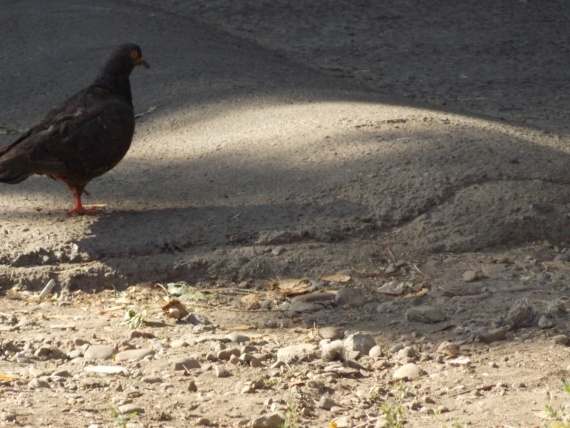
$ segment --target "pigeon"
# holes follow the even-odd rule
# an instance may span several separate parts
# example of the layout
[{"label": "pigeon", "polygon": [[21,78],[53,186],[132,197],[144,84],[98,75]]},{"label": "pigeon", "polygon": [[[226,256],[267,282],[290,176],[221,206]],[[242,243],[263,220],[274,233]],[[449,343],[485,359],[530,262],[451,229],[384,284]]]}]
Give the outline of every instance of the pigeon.
[{"label": "pigeon", "polygon": [[83,207],[81,197],[83,193],[89,195],[85,187],[92,179],[106,173],[118,164],[126,154],[130,146],[134,133],[135,121],[129,77],[134,67],[141,65],[148,69],[149,65],[144,59],[140,48],[137,44],[128,43],[119,46],[109,56],[92,84],[49,111],[42,121],[20,136],[16,141],[0,148],[0,182],[11,184],[18,184],[34,174],[45,175],[66,184],[74,196],[75,204],[66,214],[97,214],[97,210]]}]

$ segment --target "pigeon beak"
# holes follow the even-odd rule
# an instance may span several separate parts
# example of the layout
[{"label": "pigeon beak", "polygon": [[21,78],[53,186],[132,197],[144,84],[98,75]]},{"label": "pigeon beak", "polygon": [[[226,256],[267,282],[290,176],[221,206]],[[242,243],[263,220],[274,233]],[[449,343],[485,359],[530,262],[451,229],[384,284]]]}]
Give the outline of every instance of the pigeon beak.
[{"label": "pigeon beak", "polygon": [[138,57],[135,63],[136,66],[141,65],[145,67],[145,68],[149,68],[150,67],[149,63],[145,61],[143,57]]}]

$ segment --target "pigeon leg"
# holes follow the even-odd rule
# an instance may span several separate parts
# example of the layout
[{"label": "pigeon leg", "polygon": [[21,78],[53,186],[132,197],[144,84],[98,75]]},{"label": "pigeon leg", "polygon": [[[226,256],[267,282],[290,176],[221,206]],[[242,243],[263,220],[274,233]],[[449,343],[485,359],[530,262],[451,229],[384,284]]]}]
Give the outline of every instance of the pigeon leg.
[{"label": "pigeon leg", "polygon": [[83,207],[81,199],[81,194],[83,193],[83,189],[80,190],[73,188],[72,191],[75,200],[75,204],[73,208],[67,212],[67,215],[77,214],[82,215],[93,215],[99,212],[95,209],[87,209]]}]

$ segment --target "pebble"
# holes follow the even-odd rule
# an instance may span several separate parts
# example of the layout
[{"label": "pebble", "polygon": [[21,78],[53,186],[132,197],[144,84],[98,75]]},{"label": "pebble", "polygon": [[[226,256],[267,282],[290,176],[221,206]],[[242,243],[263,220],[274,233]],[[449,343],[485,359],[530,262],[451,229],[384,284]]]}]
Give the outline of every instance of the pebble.
[{"label": "pebble", "polygon": [[439,309],[435,307],[426,305],[427,306],[417,306],[409,308],[406,312],[406,320],[413,322],[418,322],[428,324],[441,322],[445,321],[447,317],[445,313]]},{"label": "pebble", "polygon": [[210,420],[206,418],[202,417],[196,421],[196,425],[201,426],[206,426],[210,425]]},{"label": "pebble", "polygon": [[262,416],[253,420],[251,423],[251,428],[278,428],[284,425],[286,421],[285,417],[279,412],[275,412],[270,414]]},{"label": "pebble", "polygon": [[91,360],[102,360],[111,359],[116,352],[116,347],[109,345],[92,345],[87,348],[84,354],[84,359],[88,361]]},{"label": "pebble", "polygon": [[359,307],[363,305],[367,302],[367,297],[364,292],[362,288],[351,288],[347,287],[341,289],[337,291],[335,298],[336,303],[341,306]]},{"label": "pebble", "polygon": [[219,351],[217,354],[217,358],[221,360],[225,360],[228,361],[233,356],[238,357],[241,353],[239,349],[237,348],[229,348]]},{"label": "pebble", "polygon": [[28,384],[29,387],[33,389],[46,388],[50,388],[50,386],[48,382],[35,378],[36,379],[32,379]]},{"label": "pebble", "polygon": [[546,315],[541,315],[538,321],[538,327],[542,329],[546,329],[551,328],[555,325],[554,324]]},{"label": "pebble", "polygon": [[556,344],[567,346],[569,342],[569,339],[567,335],[561,334],[553,337],[552,336],[552,341]]},{"label": "pebble", "polygon": [[234,342],[239,344],[244,343],[250,341],[250,337],[246,335],[235,332],[232,332],[225,336],[229,339],[230,342]]},{"label": "pebble", "polygon": [[196,359],[187,357],[183,357],[172,361],[173,366],[175,371],[176,370],[184,370],[199,369],[201,366],[199,362]]},{"label": "pebble", "polygon": [[352,418],[351,418],[347,416],[340,416],[334,420],[337,428],[351,428],[354,426],[353,423]]},{"label": "pebble", "polygon": [[126,374],[128,370],[124,367],[120,366],[84,366],[84,371],[88,373],[95,373],[103,375],[118,374]]},{"label": "pebble", "polygon": [[334,406],[337,404],[328,396],[324,396],[322,397],[321,397],[317,404],[317,407],[322,409],[329,410]]},{"label": "pebble", "polygon": [[409,363],[395,370],[393,377],[396,380],[414,380],[419,379],[422,373],[420,368],[416,364],[412,363]]},{"label": "pebble", "polygon": [[292,304],[294,302],[327,302],[335,300],[335,294],[330,292],[315,292],[293,297],[291,300]]},{"label": "pebble", "polygon": [[463,280],[466,282],[472,282],[477,280],[481,278],[482,277],[482,273],[478,271],[470,270],[468,270],[463,273]]},{"label": "pebble", "polygon": [[382,351],[380,346],[379,345],[375,345],[369,350],[368,355],[372,358],[378,358],[382,356]]},{"label": "pebble", "polygon": [[229,371],[222,365],[215,365],[214,368],[214,373],[217,378],[222,378],[229,377],[230,375]]},{"label": "pebble", "polygon": [[488,332],[479,334],[477,337],[479,341],[486,343],[491,343],[497,341],[505,340],[506,338],[506,329],[502,328],[497,328],[495,329],[489,330]]},{"label": "pebble", "polygon": [[141,381],[145,383],[149,383],[153,384],[156,383],[161,383],[163,382],[162,378],[158,376],[149,375],[147,376],[143,376],[141,379]]},{"label": "pebble", "polygon": [[118,407],[118,413],[121,414],[127,414],[134,413],[138,414],[140,413],[144,413],[144,409],[138,405],[133,403],[128,403],[130,404],[125,404]]},{"label": "pebble", "polygon": [[120,352],[115,355],[115,361],[121,362],[122,361],[135,361],[140,360],[148,356],[152,356],[155,354],[155,350],[143,348],[141,349],[133,349]]},{"label": "pebble", "polygon": [[300,361],[305,361],[314,359],[317,355],[317,347],[315,344],[305,343],[293,345],[281,348],[277,351],[277,360],[282,362],[289,363]]},{"label": "pebble", "polygon": [[347,337],[344,341],[344,346],[347,351],[354,351],[358,352],[362,355],[368,355],[371,348],[377,345],[373,337],[369,335],[360,333],[356,333]]},{"label": "pebble", "polygon": [[333,340],[342,339],[344,336],[344,330],[342,327],[326,326],[328,327],[323,327],[319,329],[319,336],[324,339],[328,339]]}]

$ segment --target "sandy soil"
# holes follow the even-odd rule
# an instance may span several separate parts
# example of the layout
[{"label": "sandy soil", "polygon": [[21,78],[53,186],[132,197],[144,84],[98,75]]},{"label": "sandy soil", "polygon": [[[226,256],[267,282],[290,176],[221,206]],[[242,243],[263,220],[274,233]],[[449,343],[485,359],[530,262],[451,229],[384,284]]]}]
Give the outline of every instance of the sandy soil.
[{"label": "sandy soil", "polygon": [[[310,328],[341,324],[348,331],[368,331],[383,349],[386,368],[365,359],[360,379],[340,379],[330,395],[341,402],[341,391],[380,387],[387,392],[375,396],[391,400],[399,393],[389,377],[401,361],[390,351],[395,344],[411,342],[427,375],[409,384],[416,393],[403,402],[425,401],[405,411],[409,426],[541,426],[548,388],[561,395],[567,348],[552,339],[568,332],[563,299],[567,290],[566,242],[570,241],[570,190],[565,168],[568,162],[567,24],[570,11],[565,2],[363,2],[314,1],[308,5],[284,1],[179,1],[83,2],[27,0],[0,4],[0,135],[0,144],[9,143],[18,131],[34,124],[49,107],[89,83],[109,48],[126,40],[140,43],[152,69],[134,71],[131,81],[135,107],[140,116],[132,149],[116,169],[90,184],[89,203],[106,205],[99,217],[65,217],[72,200],[64,187],[41,176],[0,190],[0,288],[37,292],[51,279],[57,280],[56,292],[70,302],[73,291],[93,292],[103,300],[112,295],[102,291],[181,280],[207,289],[264,290],[269,280],[307,277],[326,289],[336,290],[346,284],[320,284],[320,277],[342,271],[350,276],[349,288],[364,290],[368,303],[349,308],[339,323],[339,304],[291,317],[282,315],[276,295],[258,297],[269,302],[261,315],[224,300],[208,310],[198,306],[225,334],[234,326],[251,323],[256,335],[278,337],[273,350],[301,339],[318,343]],[[15,352],[7,348],[0,369],[28,380],[30,364],[52,372],[53,360],[18,363],[13,354],[36,345],[31,333],[46,332],[53,317],[97,316],[96,305],[89,303],[53,308],[36,304],[31,295],[3,301],[1,310],[38,318],[31,328],[5,329],[11,342],[26,332]],[[534,321],[507,329],[506,340],[484,345],[478,335],[499,325],[514,303],[524,298],[554,326]],[[312,408],[297,426],[324,426],[334,416],[351,415],[356,426],[375,426],[381,407],[369,397],[361,415],[354,416],[347,401],[338,413]],[[221,417],[225,399],[206,400],[197,412],[174,417],[169,423],[143,417],[142,426],[182,426],[202,414],[223,427],[248,419],[246,415]],[[114,316],[103,316],[97,326],[77,322],[73,331],[86,340],[102,328],[107,332],[103,342],[114,343],[126,336]],[[450,327],[412,323],[404,316],[409,307],[430,304],[446,312]],[[20,425],[60,426],[62,412],[33,405],[37,392],[30,408],[16,419]],[[424,297],[411,299],[377,294],[377,288],[396,279],[430,290]],[[436,352],[439,342],[455,340],[472,360],[469,367],[449,366]],[[167,341],[187,334],[185,324],[154,331],[171,358]],[[252,373],[233,373],[232,381],[211,380],[211,371],[203,369],[213,392],[225,390]],[[246,401],[249,415],[259,412],[272,389]],[[22,380],[2,393],[19,396],[29,383]],[[437,421],[426,413],[438,406],[450,409]],[[469,270],[483,273],[478,282],[466,282],[462,275]],[[85,397],[95,403],[101,388],[86,388]],[[66,353],[73,345],[62,340],[67,333],[55,331]],[[186,384],[174,382],[173,397],[185,390]],[[154,359],[140,369],[158,372]],[[289,376],[279,394],[290,391],[293,382]],[[56,387],[46,404],[62,398]],[[206,350],[198,347],[194,352],[206,363]],[[100,413],[109,405],[102,399],[94,408]],[[7,411],[19,414],[18,397]],[[140,401],[156,399],[149,391]],[[75,426],[72,412],[65,426]],[[390,272],[399,259],[403,268]],[[35,419],[44,409],[44,422]]]}]

